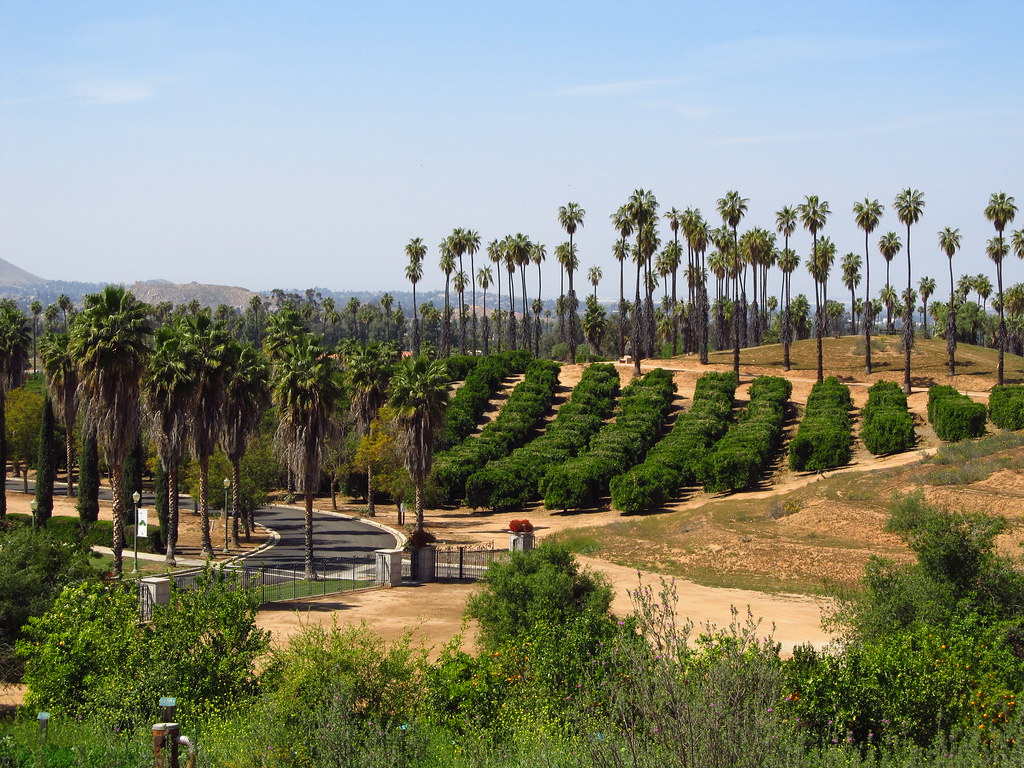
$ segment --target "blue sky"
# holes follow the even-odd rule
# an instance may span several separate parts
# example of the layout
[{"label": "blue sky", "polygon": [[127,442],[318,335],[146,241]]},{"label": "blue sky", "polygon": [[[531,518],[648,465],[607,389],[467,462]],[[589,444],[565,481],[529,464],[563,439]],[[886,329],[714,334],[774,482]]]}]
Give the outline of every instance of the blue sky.
[{"label": "blue sky", "polygon": [[[552,250],[565,237],[557,223],[557,206],[576,200],[588,213],[577,238],[582,269],[599,264],[606,276],[599,295],[617,294],[609,217],[637,187],[653,189],[663,209],[696,206],[716,226],[715,200],[733,188],[751,201],[742,226],[774,226],[774,211],[813,193],[830,202],[833,213],[825,229],[841,253],[864,250],[850,210],[854,200],[878,197],[888,209],[879,231],[903,231],[890,206],[898,190],[911,185],[925,193],[926,209],[913,237],[914,273],[943,278],[946,267],[934,234],[945,226],[960,227],[965,241],[956,272],[992,272],[983,249],[993,230],[981,213],[991,192],[1006,191],[1024,208],[1024,2],[728,3],[710,3],[370,2],[73,2],[0,0],[0,256],[43,277],[91,281],[153,279],[233,284],[253,288],[403,289],[404,244],[419,236],[429,245],[423,288],[442,287],[436,244],[455,227],[474,227],[485,241],[522,231]],[[1007,283],[1024,280],[1024,265],[1014,260],[1006,268]],[[872,285],[885,266],[872,244]],[[792,245],[805,254],[811,237],[801,232]],[[548,264],[544,280],[554,287],[557,267]]]}]

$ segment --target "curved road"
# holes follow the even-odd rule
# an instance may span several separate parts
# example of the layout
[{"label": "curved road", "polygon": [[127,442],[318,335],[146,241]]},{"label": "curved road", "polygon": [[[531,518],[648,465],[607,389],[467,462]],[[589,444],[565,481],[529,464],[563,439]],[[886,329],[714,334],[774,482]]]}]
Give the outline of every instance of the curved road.
[{"label": "curved road", "polygon": [[[314,557],[318,560],[331,560],[344,559],[346,564],[374,562],[374,550],[398,547],[398,543],[394,534],[358,519],[345,518],[326,513],[314,512]],[[244,559],[244,564],[285,569],[303,569],[305,553],[304,512],[302,508],[271,506],[256,510],[256,521],[280,535],[279,541],[268,550]],[[22,479],[7,478],[7,490],[11,493],[22,493],[24,487]],[[152,506],[152,495],[143,494],[141,506]],[[220,519],[219,509],[214,506],[211,510],[211,518]],[[109,489],[101,488],[100,497],[109,500]],[[182,502],[191,504],[191,497],[181,496]],[[30,492],[34,491],[33,483],[29,481]]]},{"label": "curved road", "polygon": [[[328,513],[314,512],[313,525],[314,556],[317,560],[345,558],[346,563],[374,563],[374,550],[396,548],[397,538],[392,534],[358,519],[343,518]],[[276,568],[303,569],[305,556],[304,511],[300,508],[273,506],[256,510],[256,521],[279,534],[280,540],[268,550],[244,559],[245,565],[263,565]]]}]

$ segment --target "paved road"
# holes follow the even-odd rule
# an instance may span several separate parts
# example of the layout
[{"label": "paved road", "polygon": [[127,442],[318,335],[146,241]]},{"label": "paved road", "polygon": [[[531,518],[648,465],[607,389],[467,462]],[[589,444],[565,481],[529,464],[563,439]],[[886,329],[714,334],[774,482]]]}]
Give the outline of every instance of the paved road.
[{"label": "paved road", "polygon": [[[344,558],[349,562],[374,562],[374,550],[397,547],[395,535],[357,519],[346,519],[323,513],[314,512],[314,555],[316,559],[329,559]],[[263,565],[280,568],[303,568],[305,554],[304,513],[302,509],[283,507],[267,507],[256,511],[256,521],[280,534],[280,541],[268,551],[246,559],[246,565]]]},{"label": "paved road", "polygon": [[[344,559],[349,562],[374,562],[374,550],[397,547],[395,535],[357,519],[346,519],[323,513],[314,513],[314,555],[316,559]],[[269,550],[245,559],[245,565],[303,569],[305,553],[304,514],[302,509],[286,507],[267,507],[256,511],[256,521],[278,533],[281,539]],[[19,494],[23,491],[23,480],[7,478],[8,493]],[[144,493],[141,503],[143,507],[152,507],[153,496]],[[183,495],[180,502],[183,509],[190,508],[191,498]],[[101,498],[109,499],[109,490],[101,487]],[[219,508],[211,507],[211,515],[219,519]],[[30,480],[30,493],[34,490]]]}]

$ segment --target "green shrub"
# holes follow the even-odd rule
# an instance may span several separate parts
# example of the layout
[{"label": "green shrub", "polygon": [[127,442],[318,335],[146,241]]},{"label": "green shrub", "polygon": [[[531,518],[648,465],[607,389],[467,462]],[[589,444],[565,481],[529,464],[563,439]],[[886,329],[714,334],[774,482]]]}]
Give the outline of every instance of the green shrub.
[{"label": "green shrub", "polygon": [[707,372],[698,380],[690,410],[680,415],[667,435],[649,451],[643,463],[613,478],[609,485],[614,508],[630,513],[649,510],[663,505],[683,486],[695,480],[698,468],[709,449],[725,432],[728,427],[737,380],[735,373]]},{"label": "green shrub", "polygon": [[551,361],[533,361],[527,367],[524,380],[515,387],[495,420],[486,425],[479,435],[435,456],[433,474],[445,499],[450,503],[465,497],[466,480],[489,461],[507,456],[514,449],[524,444],[542,423],[551,406],[557,386],[559,366]]},{"label": "green shrub", "polygon": [[995,386],[991,389],[989,399],[989,418],[998,428],[1014,431],[1024,429],[1024,385],[1007,385],[1005,386]]},{"label": "green shrub", "polygon": [[704,458],[699,467],[699,478],[708,492],[717,492],[742,490],[755,484],[778,447],[781,436],[785,405],[791,393],[791,382],[780,377],[762,376],[754,380],[749,389],[750,402],[738,421]]},{"label": "green shrub", "polygon": [[530,354],[523,349],[474,358],[478,361],[465,376],[464,384],[457,390],[446,411],[444,431],[440,443],[442,447],[450,447],[462,442],[476,427],[490,400],[499,389],[504,378],[515,373],[523,372],[530,361]]},{"label": "green shrub", "polygon": [[466,480],[466,503],[475,508],[486,507],[497,511],[517,508],[539,497],[539,484],[547,473],[585,449],[589,441],[612,411],[619,388],[619,376],[613,365],[599,363],[588,366],[570,398],[560,409],[543,434],[512,452],[509,456],[489,463]]},{"label": "green shrub", "polygon": [[906,396],[897,383],[881,380],[870,387],[868,401],[861,413],[862,419],[860,435],[867,449],[874,455],[880,455],[900,452],[911,449],[914,444],[913,418],[908,409]]},{"label": "green shrub", "polygon": [[852,429],[849,411],[853,404],[849,389],[833,376],[813,386],[808,398],[804,417],[790,444],[789,467],[796,471],[819,471],[840,466],[849,462],[851,453]]},{"label": "green shrub", "polygon": [[985,433],[987,410],[985,404],[975,402],[951,387],[944,385],[936,385],[929,390],[928,415],[939,439],[952,442],[981,436]]},{"label": "green shrub", "polygon": [[622,393],[615,420],[603,426],[591,440],[587,450],[547,473],[541,485],[546,509],[573,509],[592,504],[608,492],[609,481],[638,463],[653,443],[661,429],[671,404],[675,389],[671,373],[659,368],[630,384]]}]

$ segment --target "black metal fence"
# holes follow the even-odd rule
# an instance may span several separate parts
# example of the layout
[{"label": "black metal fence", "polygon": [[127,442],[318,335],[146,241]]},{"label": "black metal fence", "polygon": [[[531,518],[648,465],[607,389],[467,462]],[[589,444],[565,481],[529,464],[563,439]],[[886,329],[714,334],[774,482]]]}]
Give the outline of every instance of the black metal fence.
[{"label": "black metal fence", "polygon": [[[473,545],[475,546],[461,545],[463,546],[439,547],[435,548],[435,558],[433,574],[434,581],[457,581],[478,580],[482,578],[488,567],[495,559],[507,558],[508,550],[496,550],[491,546]],[[411,579],[416,572],[415,559],[423,554],[414,548],[403,555],[403,579]]]}]

